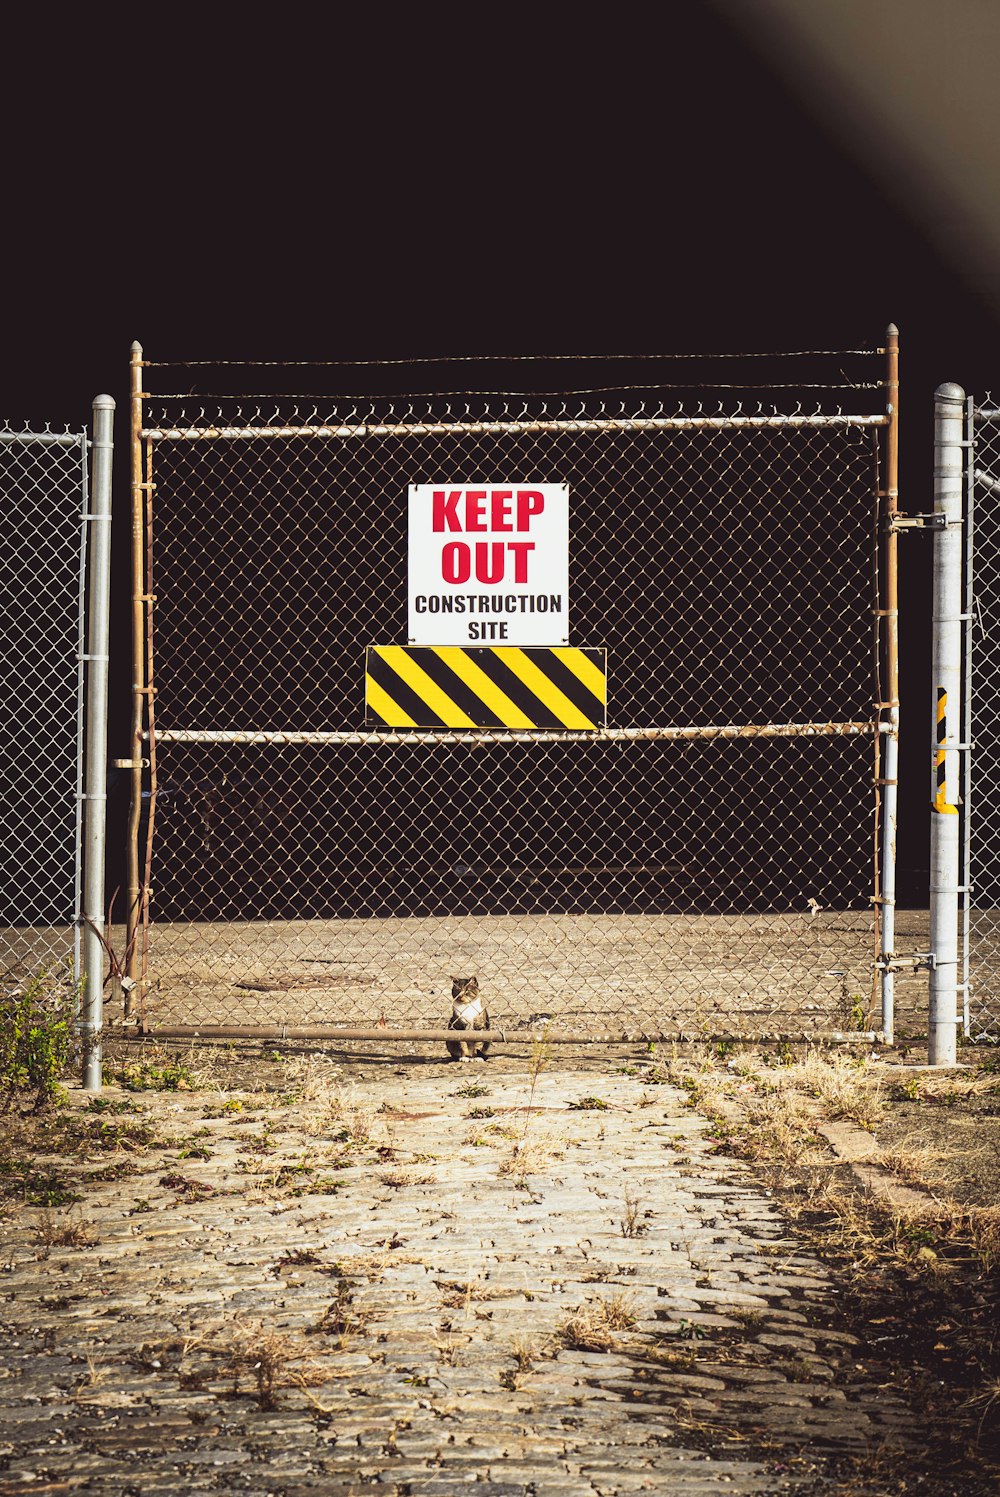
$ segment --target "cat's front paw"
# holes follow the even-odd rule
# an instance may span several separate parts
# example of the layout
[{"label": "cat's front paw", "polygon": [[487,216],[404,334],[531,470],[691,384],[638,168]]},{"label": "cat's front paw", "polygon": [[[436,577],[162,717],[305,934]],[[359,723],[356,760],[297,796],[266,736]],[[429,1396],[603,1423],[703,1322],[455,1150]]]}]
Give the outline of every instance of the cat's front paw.
[{"label": "cat's front paw", "polygon": [[467,1055],[463,1055],[459,1057],[460,1061],[464,1063],[469,1063],[471,1060],[473,1058]]}]

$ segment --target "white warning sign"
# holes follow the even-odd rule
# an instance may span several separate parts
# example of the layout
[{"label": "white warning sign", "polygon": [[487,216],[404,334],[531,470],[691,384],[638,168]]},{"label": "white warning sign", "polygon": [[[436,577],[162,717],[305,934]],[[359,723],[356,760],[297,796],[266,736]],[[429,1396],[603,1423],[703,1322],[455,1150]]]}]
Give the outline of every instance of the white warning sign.
[{"label": "white warning sign", "polygon": [[485,484],[473,487],[437,483],[408,486],[408,643],[418,645],[559,645],[569,643],[568,591],[569,495],[568,484]]}]

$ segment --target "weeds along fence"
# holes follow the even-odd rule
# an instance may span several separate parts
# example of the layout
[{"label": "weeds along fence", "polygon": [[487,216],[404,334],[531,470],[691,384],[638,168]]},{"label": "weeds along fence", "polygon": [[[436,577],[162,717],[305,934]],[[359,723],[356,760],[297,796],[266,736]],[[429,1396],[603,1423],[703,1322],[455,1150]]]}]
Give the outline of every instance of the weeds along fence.
[{"label": "weeds along fence", "polygon": [[[896,338],[883,349],[726,362],[721,386],[706,388],[707,359],[668,374],[674,385],[605,389],[586,363],[589,389],[540,393],[540,365],[515,366],[526,392],[436,393],[314,397],[308,381],[345,382],[345,368],[211,364],[177,369],[133,355],[134,612],[137,644],[130,863],[134,985],[116,1019],[160,1033],[439,1037],[450,1013],[452,977],[477,975],[495,1027],[511,1037],[544,1030],[561,1039],[891,1031],[895,750],[897,731],[895,561]],[[530,555],[506,539],[521,516],[524,542],[543,499],[553,526]],[[365,374],[412,388],[428,371],[412,366]],[[200,398],[147,389],[178,377],[208,391]],[[434,493],[436,533],[413,518]],[[436,588],[423,584],[428,554],[439,569]],[[604,385],[622,374],[606,360]]]},{"label": "weeds along fence", "polygon": [[32,989],[39,1005],[75,1006],[93,1081],[93,1037],[100,1032],[103,979],[104,798],[106,741],[108,583],[113,402],[105,395],[94,401],[94,433],[0,428],[0,469],[5,521],[0,538],[0,587],[4,600],[4,646],[0,676],[0,995],[6,1008]]}]

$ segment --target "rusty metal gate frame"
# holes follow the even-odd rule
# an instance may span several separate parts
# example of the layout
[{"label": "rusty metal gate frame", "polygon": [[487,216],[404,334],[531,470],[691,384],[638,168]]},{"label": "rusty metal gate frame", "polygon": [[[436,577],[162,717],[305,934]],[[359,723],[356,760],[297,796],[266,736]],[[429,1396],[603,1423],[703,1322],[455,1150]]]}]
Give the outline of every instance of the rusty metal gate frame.
[{"label": "rusty metal gate frame", "polygon": [[[156,730],[153,642],[155,596],[153,541],[154,450],[162,442],[256,439],[344,440],[435,429],[425,421],[410,427],[265,423],[241,426],[145,427],[143,417],[143,352],[137,343],[132,350],[132,606],[134,673],[131,743],[132,799],[128,833],[127,966],[123,981],[121,1034],[154,1034],[161,1038],[240,1037],[396,1042],[440,1041],[449,1035],[442,1027],[357,1027],[322,1024],[234,1024],[147,1025],[145,993],[149,977],[148,954],[149,903],[157,789],[156,741],[257,744],[443,744],[478,741],[565,742],[582,738],[589,741],[872,736],[874,755],[874,820],[873,896],[875,941],[872,1000],[879,1027],[819,1033],[777,1032],[755,1038],[849,1042],[892,1041],[894,1026],[894,974],[908,963],[894,954],[896,809],[899,723],[899,650],[897,576],[898,482],[898,334],[890,326],[884,347],[870,351],[885,357],[885,412],[870,414],[736,414],[577,418],[498,420],[489,424],[490,432],[633,429],[662,431],[845,427],[880,429],[883,437],[876,492],[877,536],[874,551],[874,710],[870,721],[736,725],[609,727],[585,735],[568,732],[329,731],[320,732]],[[599,1033],[545,1028],[543,1037],[554,1043],[614,1043],[648,1040],[741,1039],[742,1033],[620,1031]],[[538,1036],[537,1026],[510,1034],[494,1030],[494,1041],[522,1043]],[[144,846],[139,845],[147,770],[149,811]],[[463,428],[452,420],[440,429],[450,434]]]}]

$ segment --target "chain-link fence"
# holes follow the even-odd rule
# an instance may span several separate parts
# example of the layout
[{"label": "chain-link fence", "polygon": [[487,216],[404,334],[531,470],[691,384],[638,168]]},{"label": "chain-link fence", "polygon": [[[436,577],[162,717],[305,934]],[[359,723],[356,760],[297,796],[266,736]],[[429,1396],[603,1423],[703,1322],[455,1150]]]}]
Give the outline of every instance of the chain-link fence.
[{"label": "chain-link fence", "polygon": [[1000,665],[1000,411],[989,398],[980,406],[968,403],[967,436],[972,442],[967,473],[966,631],[965,742],[972,746],[962,757],[967,769],[962,794],[964,866],[962,902],[964,946],[965,1033],[972,1040],[1000,1041],[1000,698],[996,686]]},{"label": "chain-link fence", "polygon": [[40,977],[48,983],[71,983],[79,969],[80,847],[84,628],[83,611],[84,530],[87,507],[87,438],[85,432],[19,431],[0,429],[0,479],[5,520],[0,535],[0,591],[3,597],[3,647],[0,671],[0,963],[5,991]]},{"label": "chain-link fence", "polygon": [[[872,981],[878,688],[872,611],[877,609],[880,412],[704,410],[637,398],[628,406],[595,394],[576,399],[385,400],[314,407],[223,400],[201,409],[146,395],[138,442],[150,568],[144,586],[152,632],[147,697],[155,702],[151,787],[150,938],[141,1019],[155,1027],[441,1028],[448,1018],[452,976],[477,975],[497,1027],[581,1033],[816,1034],[877,1024]],[[407,644],[407,489],[418,484],[569,485],[569,641],[607,654],[607,722],[592,732],[380,728],[365,718],[365,649]],[[460,684],[439,650],[434,684],[457,698]],[[504,608],[499,588],[481,585],[481,613]]]}]

